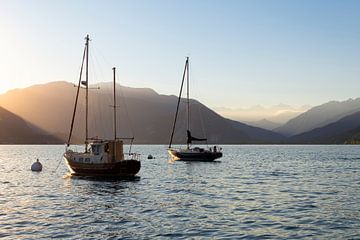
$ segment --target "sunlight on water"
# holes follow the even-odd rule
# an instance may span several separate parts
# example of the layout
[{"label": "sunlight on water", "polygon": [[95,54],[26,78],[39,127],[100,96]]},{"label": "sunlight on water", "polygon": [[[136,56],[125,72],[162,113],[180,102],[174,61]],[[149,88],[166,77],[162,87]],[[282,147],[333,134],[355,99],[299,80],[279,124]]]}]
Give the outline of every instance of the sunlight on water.
[{"label": "sunlight on water", "polygon": [[[65,146],[0,146],[0,238],[19,239],[61,238],[72,239],[118,239],[122,238],[139,239],[168,238],[262,238],[285,239],[302,238],[329,239],[333,238],[350,239],[360,238],[360,149],[356,146],[227,146],[223,147],[224,155],[219,161],[207,163],[170,162],[166,150],[166,146],[135,146],[134,150],[142,154],[142,166],[138,178],[131,180],[101,179],[70,177],[61,157]],[[43,172],[31,172],[30,167],[37,157],[43,165]],[[145,159],[150,153],[156,159]]]}]

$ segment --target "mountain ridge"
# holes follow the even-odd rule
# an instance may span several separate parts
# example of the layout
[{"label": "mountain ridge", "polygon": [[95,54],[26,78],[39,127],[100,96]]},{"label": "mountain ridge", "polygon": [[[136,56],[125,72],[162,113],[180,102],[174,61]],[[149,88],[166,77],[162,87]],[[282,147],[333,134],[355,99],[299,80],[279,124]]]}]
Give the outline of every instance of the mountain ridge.
[{"label": "mountain ridge", "polygon": [[348,142],[348,140],[360,132],[360,110],[358,112],[348,115],[335,122],[326,125],[322,127],[316,128],[310,131],[293,136],[286,141],[292,143],[320,144],[342,144]]},{"label": "mountain ridge", "polygon": [[[209,144],[217,143],[226,144],[266,144],[295,143],[306,144],[355,142],[360,133],[357,129],[356,109],[360,111],[360,98],[343,101],[331,101],[315,107],[289,121],[288,123],[297,121],[306,125],[313,124],[313,128],[304,132],[300,129],[299,133],[291,135],[287,138],[278,133],[254,126],[254,123],[240,122],[223,117],[195,99],[190,100],[192,121],[191,130],[194,136],[203,137],[207,136]],[[13,89],[0,96],[0,106],[10,113],[22,119],[30,129],[43,136],[54,135],[56,140],[48,138],[45,143],[51,142],[64,143],[67,139],[71,121],[76,91],[74,84],[64,81],[57,81],[44,84],[39,84],[21,89]],[[117,127],[120,132],[121,137],[135,137],[135,143],[144,144],[168,144],[173,123],[177,96],[160,94],[150,88],[134,88],[117,85],[117,97],[119,106]],[[105,120],[113,119],[112,98],[112,91],[113,83],[105,82],[91,85],[93,89],[89,91],[89,104],[98,110],[89,110],[89,117],[92,121],[89,126],[91,136],[101,138],[113,138],[112,124]],[[74,143],[81,143],[84,138],[84,124],[83,120],[85,112],[84,91],[80,91],[77,115],[75,119],[75,126],[72,139]],[[185,119],[186,111],[185,104],[180,104],[179,118],[173,143],[184,143],[186,139],[186,123]],[[341,121],[346,121],[347,117],[356,119],[346,125],[341,125]],[[310,121],[306,119],[318,115],[322,117],[316,121]],[[263,125],[272,123],[266,120],[262,120]],[[277,107],[289,107],[286,105],[280,105]],[[326,130],[324,134],[322,129],[324,126]],[[185,103],[185,98],[180,101]],[[336,128],[336,124],[342,127]],[[17,131],[19,136],[22,134]]]},{"label": "mountain ridge", "polygon": [[330,123],[335,122],[346,116],[356,112],[360,110],[360,98],[353,99],[349,99],[344,101],[330,101],[326,103],[316,106],[294,118],[290,120],[282,126],[278,128],[274,129],[274,131],[285,136],[289,137],[303,133],[311,130],[317,128],[322,127]]},{"label": "mountain ridge", "polygon": [[36,127],[28,123],[20,117],[10,112],[2,107],[0,107],[0,144],[38,144],[42,143],[47,144],[53,144],[60,143],[60,140],[55,137]]},{"label": "mountain ridge", "polygon": [[[152,144],[167,144],[169,140],[176,107],[177,97],[173,95],[162,95],[149,88],[131,88],[118,85],[117,97],[119,106],[117,127],[122,137],[130,137],[135,136],[135,143]],[[65,140],[70,127],[71,120],[76,91],[74,84],[63,81],[57,81],[16,90],[0,95],[0,105],[23,118],[34,125]],[[198,101],[191,99],[192,133],[196,136],[206,134],[209,143],[235,144],[240,143],[278,143],[283,140],[282,135],[224,118]],[[112,125],[104,122],[108,119],[112,119],[112,108],[108,106],[112,105],[112,92],[110,83],[100,83],[91,86],[100,86],[100,89],[89,90],[89,103],[92,107],[89,111],[89,118],[93,122],[89,124],[90,136],[102,138],[109,138],[113,137]],[[84,125],[82,121],[85,111],[83,98],[85,93],[81,89],[79,99],[77,116],[75,120],[75,126],[73,134],[76,139],[82,139],[84,135]],[[186,126],[185,121],[179,119],[174,139],[175,143],[186,142]],[[185,104],[180,105],[179,118],[185,119]]]}]

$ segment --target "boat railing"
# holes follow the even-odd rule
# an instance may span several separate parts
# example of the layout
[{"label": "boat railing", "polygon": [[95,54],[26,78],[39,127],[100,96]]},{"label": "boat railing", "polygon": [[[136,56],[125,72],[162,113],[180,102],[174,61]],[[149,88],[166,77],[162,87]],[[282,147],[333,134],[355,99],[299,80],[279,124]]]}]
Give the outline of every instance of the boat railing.
[{"label": "boat railing", "polygon": [[213,147],[209,147],[209,150],[212,152],[222,152],[222,147],[215,145]]},{"label": "boat railing", "polygon": [[131,156],[131,160],[135,160],[140,161],[140,155],[142,154],[134,153],[130,153],[129,155]]}]

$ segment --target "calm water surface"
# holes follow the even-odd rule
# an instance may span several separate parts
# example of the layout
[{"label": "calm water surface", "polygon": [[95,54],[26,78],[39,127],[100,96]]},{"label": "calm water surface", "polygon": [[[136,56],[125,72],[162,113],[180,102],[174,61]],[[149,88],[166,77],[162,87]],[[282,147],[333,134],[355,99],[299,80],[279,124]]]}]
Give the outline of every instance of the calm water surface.
[{"label": "calm water surface", "polygon": [[[298,238],[321,239],[360,239],[360,146],[223,146],[224,156],[220,161],[213,163],[187,163],[183,162],[169,163],[165,146],[135,146],[134,150],[142,154],[142,166],[138,179],[131,181],[75,178],[66,176],[67,170],[62,160],[63,146],[0,146],[0,238],[17,239],[127,239],[181,238],[248,239],[291,239]],[[37,157],[43,164],[43,171],[39,173],[31,172],[30,167]],[[157,159],[147,160],[147,154],[152,154]]]}]

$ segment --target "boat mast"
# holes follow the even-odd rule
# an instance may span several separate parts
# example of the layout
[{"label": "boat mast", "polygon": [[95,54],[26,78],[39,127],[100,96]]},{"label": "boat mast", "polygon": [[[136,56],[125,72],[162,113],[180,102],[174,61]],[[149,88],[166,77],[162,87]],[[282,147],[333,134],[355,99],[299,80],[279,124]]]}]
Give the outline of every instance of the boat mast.
[{"label": "boat mast", "polygon": [[113,105],[114,110],[113,114],[114,120],[114,144],[113,153],[114,153],[113,157],[113,161],[116,161],[116,150],[117,146],[116,141],[117,136],[116,125],[116,92],[116,78],[115,80],[116,73],[116,69],[115,67],[111,68],[113,69]]},{"label": "boat mast", "polygon": [[188,64],[188,56],[185,63],[185,65],[183,74],[182,79],[180,90],[178,98],[176,111],[173,126],[171,136],[169,144],[169,148],[171,148],[172,143],[175,130],[178,113],[179,107],[180,104],[182,91],[185,78],[185,76]]},{"label": "boat mast", "polygon": [[67,146],[71,145],[70,144],[72,134],[75,118],[77,107],[78,100],[79,96],[80,86],[81,88],[81,82],[83,70],[84,63],[85,59],[86,51],[86,45],[83,52],[82,62],[81,66],[79,79],[78,83],[76,96],[74,106],[72,118],[70,129],[70,132],[68,137]]},{"label": "boat mast", "polygon": [[116,142],[117,137],[116,120],[116,76],[115,78],[116,74],[116,69],[115,67],[111,68],[113,69],[113,93],[114,113],[113,112],[114,118],[114,139]]},{"label": "boat mast", "polygon": [[86,133],[85,142],[85,152],[88,152],[88,147],[87,149],[88,143],[88,72],[89,48],[89,35],[87,35],[86,38],[86,81],[85,79],[86,85],[86,124],[85,122],[86,126],[85,128]]},{"label": "boat mast", "polygon": [[[190,109],[189,92],[189,58],[188,56],[186,61],[187,65],[187,130],[190,131]],[[187,143],[187,147],[189,150],[189,143]]]}]

